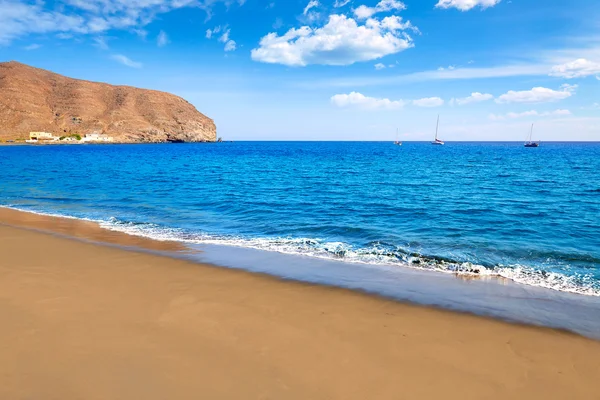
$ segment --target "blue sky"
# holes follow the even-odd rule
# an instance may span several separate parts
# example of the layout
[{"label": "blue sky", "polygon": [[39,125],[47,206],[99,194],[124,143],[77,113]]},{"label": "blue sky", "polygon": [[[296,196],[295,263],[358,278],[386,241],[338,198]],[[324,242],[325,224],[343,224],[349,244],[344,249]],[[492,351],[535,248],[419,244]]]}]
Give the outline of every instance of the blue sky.
[{"label": "blue sky", "polygon": [[445,140],[524,140],[531,123],[536,123],[535,138],[543,140],[600,140],[600,6],[593,0],[314,0],[0,0],[0,61],[15,60],[77,78],[167,91],[184,97],[216,122],[220,136],[230,140],[394,140],[397,127],[403,140],[431,140],[437,115],[441,114],[440,137]]}]

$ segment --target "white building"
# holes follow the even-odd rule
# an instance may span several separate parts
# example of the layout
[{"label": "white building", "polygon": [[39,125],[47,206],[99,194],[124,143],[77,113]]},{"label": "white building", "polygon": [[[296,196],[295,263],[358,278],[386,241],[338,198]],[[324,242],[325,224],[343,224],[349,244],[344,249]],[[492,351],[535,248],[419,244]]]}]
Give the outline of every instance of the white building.
[{"label": "white building", "polygon": [[85,135],[85,136],[82,140],[85,142],[110,142],[114,141],[114,139],[108,135],[96,133],[89,133]]},{"label": "white building", "polygon": [[26,140],[26,142],[33,143],[43,140],[55,140],[55,139],[52,133],[46,132],[30,132],[29,136],[29,140]]},{"label": "white building", "polygon": [[29,143],[38,143],[43,142],[56,141],[60,138],[54,137],[52,133],[46,132],[30,132],[29,137],[30,138],[24,142]]}]

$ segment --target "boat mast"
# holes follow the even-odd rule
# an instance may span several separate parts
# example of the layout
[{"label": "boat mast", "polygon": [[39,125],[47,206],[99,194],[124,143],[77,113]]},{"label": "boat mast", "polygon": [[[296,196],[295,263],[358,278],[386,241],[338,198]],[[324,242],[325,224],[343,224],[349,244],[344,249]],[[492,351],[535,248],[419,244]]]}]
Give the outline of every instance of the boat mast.
[{"label": "boat mast", "polygon": [[439,113],[438,115],[436,127],[436,129],[435,140],[437,141],[438,132],[439,124]]},{"label": "boat mast", "polygon": [[529,143],[530,142],[532,141],[532,136],[533,128],[534,124],[532,123],[530,131]]}]

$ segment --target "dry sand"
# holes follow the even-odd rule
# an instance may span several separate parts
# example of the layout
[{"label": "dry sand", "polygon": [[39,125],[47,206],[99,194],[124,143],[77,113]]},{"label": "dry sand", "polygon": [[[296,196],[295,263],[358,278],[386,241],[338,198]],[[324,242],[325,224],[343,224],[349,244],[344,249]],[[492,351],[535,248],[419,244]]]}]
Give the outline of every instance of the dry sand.
[{"label": "dry sand", "polygon": [[273,278],[75,240],[0,224],[0,400],[143,399],[448,399],[600,399],[600,342],[555,330],[521,326],[473,316],[394,302],[345,290],[281,281]]}]

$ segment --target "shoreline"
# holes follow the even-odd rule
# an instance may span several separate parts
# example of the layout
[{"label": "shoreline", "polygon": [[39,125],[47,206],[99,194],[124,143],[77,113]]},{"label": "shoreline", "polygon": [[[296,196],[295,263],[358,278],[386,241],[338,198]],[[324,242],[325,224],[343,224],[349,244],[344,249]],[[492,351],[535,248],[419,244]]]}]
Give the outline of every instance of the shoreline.
[{"label": "shoreline", "polygon": [[97,244],[103,244],[114,245],[125,248],[140,249],[161,252],[186,252],[187,248],[183,244],[172,241],[161,241],[102,228],[97,222],[75,218],[49,215],[21,210],[0,206],[0,224],[20,228],[25,228],[49,234],[57,234],[69,238],[79,239],[93,242]]},{"label": "shoreline", "polygon": [[600,342],[559,330],[508,323],[488,318],[398,302],[345,289],[288,281],[260,274],[212,266],[154,254],[95,244],[12,226],[0,224],[0,307],[0,317],[5,322],[0,338],[4,345],[0,357],[0,398],[58,398],[163,399],[230,398],[341,399],[445,398],[452,399],[559,398],[589,399],[596,395],[600,368]]},{"label": "shoreline", "polygon": [[202,144],[211,143],[228,143],[232,141],[224,141],[220,142],[216,141],[192,142],[178,142],[174,141],[156,142],[100,142],[102,141],[94,142],[62,142],[58,143],[54,142],[42,143],[27,143],[22,141],[16,142],[0,142],[0,146],[16,146],[20,145],[25,146],[43,146],[66,145],[125,145],[148,144],[193,144],[204,143]]},{"label": "shoreline", "polygon": [[600,341],[600,302],[597,297],[558,291],[554,289],[525,285],[497,276],[453,274],[407,267],[374,266],[314,258],[229,245],[203,244],[193,244],[177,241],[163,240],[104,227],[97,221],[28,211],[0,206],[0,224],[27,229],[99,245],[107,245],[127,250],[148,252],[198,264],[262,275],[273,279],[346,290],[418,307],[428,307],[453,313],[465,314],[507,323],[563,331]]}]

